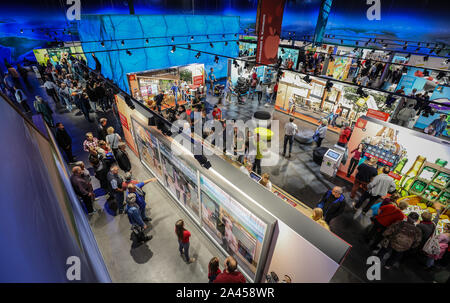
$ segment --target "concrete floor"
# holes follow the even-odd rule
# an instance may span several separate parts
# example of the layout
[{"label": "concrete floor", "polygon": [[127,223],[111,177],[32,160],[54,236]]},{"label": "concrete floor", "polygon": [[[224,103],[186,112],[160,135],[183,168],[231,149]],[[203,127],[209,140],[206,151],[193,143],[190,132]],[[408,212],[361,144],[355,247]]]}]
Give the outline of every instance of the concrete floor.
[{"label": "concrete floor", "polygon": [[[153,239],[137,247],[130,237],[132,232],[126,215],[112,216],[105,211],[90,218],[92,228],[113,282],[207,282],[207,264],[212,256],[218,256],[223,260],[224,256],[216,249],[191,220],[158,183],[152,183],[145,186],[150,215],[153,219],[148,233]],[[272,183],[280,187],[310,207],[314,207],[323,193],[335,185],[343,186],[347,198],[351,184],[338,178],[333,179],[325,178],[319,171],[320,167],[312,161],[312,146],[295,142],[291,159],[281,158],[277,165],[270,167],[262,167],[262,171],[270,174]],[[348,206],[345,213],[331,222],[331,230],[354,247],[330,282],[366,282],[366,260],[370,253],[362,238],[367,219],[356,218]],[[30,108],[35,95],[39,94],[49,102],[54,111],[55,122],[63,122],[73,141],[73,153],[89,167],[87,158],[88,154],[81,149],[85,132],[95,131],[96,124],[87,122],[75,109],[72,113],[56,108],[34,78],[34,74],[29,73],[31,85],[23,90],[28,96]],[[447,275],[449,271],[441,270],[433,272],[424,271],[414,258],[404,259],[400,268],[394,268],[389,271],[382,269],[382,282],[430,282],[437,279],[436,275]],[[273,118],[280,120],[280,140],[283,140],[283,128],[289,117],[285,114],[273,111],[273,107],[265,108],[254,101],[241,105],[234,103],[225,107],[224,118],[249,120],[255,110],[263,109],[273,112]],[[174,223],[180,218],[185,220],[186,226],[192,233],[190,254],[198,258],[197,262],[188,265],[180,258],[177,248],[177,242],[174,232]],[[148,171],[140,164],[138,159],[130,152],[134,177],[139,180],[151,177]],[[111,126],[120,129],[120,121],[110,112],[91,114],[91,118],[107,117]],[[337,134],[329,131],[321,146],[332,147],[337,140]],[[297,119],[296,123],[300,129],[316,129],[313,125]],[[105,198],[101,196],[97,206],[103,208]],[[98,181],[92,176],[94,188],[98,187]]]}]

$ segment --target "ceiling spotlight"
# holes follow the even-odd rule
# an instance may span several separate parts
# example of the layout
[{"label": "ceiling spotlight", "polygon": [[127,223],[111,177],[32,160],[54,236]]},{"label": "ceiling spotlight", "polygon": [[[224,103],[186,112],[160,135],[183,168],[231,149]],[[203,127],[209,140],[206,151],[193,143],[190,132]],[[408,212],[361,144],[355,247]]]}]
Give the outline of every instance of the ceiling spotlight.
[{"label": "ceiling spotlight", "polygon": [[303,77],[303,81],[304,81],[309,84],[312,82],[312,81],[309,76],[310,75],[305,75],[307,76]]},{"label": "ceiling spotlight", "polygon": [[355,43],[358,47],[359,43],[357,40]]},{"label": "ceiling spotlight", "polygon": [[188,45],[188,49],[191,49],[191,45],[189,43]]},{"label": "ceiling spotlight", "polygon": [[428,61],[429,57],[428,54],[427,56],[423,57],[423,61],[426,62],[424,61]]},{"label": "ceiling spotlight", "polygon": [[417,45],[420,46],[421,44],[419,41]]},{"label": "ceiling spotlight", "polygon": [[103,47],[105,47],[105,45],[103,41],[101,43],[102,48]]},{"label": "ceiling spotlight", "polygon": [[20,33],[23,34],[23,29],[20,29]]},{"label": "ceiling spotlight", "polygon": [[219,62],[219,58],[216,54],[214,61],[216,64]]},{"label": "ceiling spotlight", "polygon": [[239,41],[236,41],[236,44],[239,45]]},{"label": "ceiling spotlight", "polygon": [[208,34],[207,36],[206,34],[206,38],[209,39],[210,39]]},{"label": "ceiling spotlight", "polygon": [[419,47],[414,51],[418,52],[420,49],[420,47]]},{"label": "ceiling spotlight", "polygon": [[176,47],[177,46],[173,45],[171,51],[171,53],[174,53],[176,51]]},{"label": "ceiling spotlight", "polygon": [[430,45],[430,43],[428,43],[427,42],[426,47],[429,47]]},{"label": "ceiling spotlight", "polygon": [[147,38],[145,41],[146,45],[147,44],[149,43],[149,39]]},{"label": "ceiling spotlight", "polygon": [[341,38],[340,42],[341,40],[341,44],[343,44],[343,40]]},{"label": "ceiling spotlight", "polygon": [[369,42],[368,40],[365,44],[365,46],[368,46]]},{"label": "ceiling spotlight", "polygon": [[[34,29],[33,29],[30,31],[34,32]],[[64,30],[63,33],[64,35]]]},{"label": "ceiling spotlight", "polygon": [[201,52],[199,52],[195,55],[196,59],[199,59],[200,55],[201,57]]},{"label": "ceiling spotlight", "polygon": [[407,49],[407,45],[405,45],[404,47],[403,45],[403,50],[406,50]]},{"label": "ceiling spotlight", "polygon": [[172,36],[171,41],[174,42],[174,37],[173,38]]},{"label": "ceiling spotlight", "polygon": [[233,36],[237,37],[237,33]]},{"label": "ceiling spotlight", "polygon": [[213,48],[214,47],[212,43],[210,41],[210,47]]},{"label": "ceiling spotlight", "polygon": [[133,54],[128,50],[126,50],[126,54],[130,56]]},{"label": "ceiling spotlight", "polygon": [[411,55],[412,54],[408,53],[405,58],[409,59]]},{"label": "ceiling spotlight", "polygon": [[121,43],[122,47],[125,43],[124,40],[122,40]]},{"label": "ceiling spotlight", "polygon": [[225,38],[225,34],[224,35],[223,33],[222,38]]},{"label": "ceiling spotlight", "polygon": [[358,50],[358,48],[354,48],[353,51],[353,52],[357,52]]},{"label": "ceiling spotlight", "polygon": [[228,44],[227,40],[226,42],[225,40],[225,46],[229,45]]},{"label": "ceiling spotlight", "polygon": [[195,40],[194,39],[194,36],[191,36],[191,41]]}]

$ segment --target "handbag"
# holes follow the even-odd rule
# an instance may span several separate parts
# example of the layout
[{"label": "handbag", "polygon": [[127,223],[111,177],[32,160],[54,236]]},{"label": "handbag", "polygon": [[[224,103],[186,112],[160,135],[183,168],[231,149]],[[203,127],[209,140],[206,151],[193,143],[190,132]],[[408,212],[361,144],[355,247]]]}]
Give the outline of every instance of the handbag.
[{"label": "handbag", "polygon": [[440,253],[440,246],[438,238],[438,234],[436,232],[436,227],[435,225],[433,232],[433,233],[428,239],[422,248],[423,252],[431,256],[439,255]]},{"label": "handbag", "polygon": [[380,243],[381,247],[386,248],[388,247],[389,243],[390,242],[388,238],[383,238],[381,242]]}]

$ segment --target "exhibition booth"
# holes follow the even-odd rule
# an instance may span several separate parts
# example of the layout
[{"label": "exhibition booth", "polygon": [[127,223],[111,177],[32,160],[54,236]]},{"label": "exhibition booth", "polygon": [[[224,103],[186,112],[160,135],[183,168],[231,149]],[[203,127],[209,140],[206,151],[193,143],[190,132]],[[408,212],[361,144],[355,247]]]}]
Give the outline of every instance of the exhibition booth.
[{"label": "exhibition booth", "polygon": [[265,84],[274,83],[276,80],[276,70],[268,66],[262,65],[256,66],[255,61],[255,57],[242,57],[248,62],[244,61],[231,59],[228,59],[228,77],[230,78],[233,85],[236,85],[238,81],[238,78],[250,79],[253,72],[256,72],[259,80]]},{"label": "exhibition booth", "polygon": [[68,59],[69,55],[75,54],[73,56],[79,59],[86,61],[86,57],[83,52],[82,46],[78,44],[70,43],[70,46],[68,45],[64,47],[55,48],[41,49],[33,49],[34,54],[39,65],[47,65],[48,60],[54,65],[58,64],[62,58]]},{"label": "exhibition booth", "polygon": [[[173,199],[192,219],[202,231],[224,256],[232,255],[238,260],[239,268],[250,282],[265,282],[265,275],[273,271],[279,276],[289,275],[293,282],[329,282],[350,250],[350,245],[314,221],[302,211],[294,211],[282,196],[276,193],[268,195],[267,189],[242,173],[227,160],[213,153],[206,158],[212,166],[207,170],[194,157],[177,136],[184,136],[182,141],[202,143],[183,134],[163,135],[148,119],[153,116],[152,112],[138,102],[134,101],[136,107],[133,111],[126,104],[123,95],[117,95],[116,100],[127,143],[139,157],[143,166],[154,176]],[[203,145],[203,149],[208,149],[207,145]]]},{"label": "exhibition booth", "polygon": [[[427,209],[434,214],[433,204],[437,202],[445,206],[449,206],[450,189],[450,168],[448,164],[450,152],[450,147],[447,141],[443,140],[409,129],[368,117],[360,117],[356,123],[351,137],[348,143],[349,160],[352,156],[352,152],[362,143],[363,152],[358,164],[373,157],[378,159],[377,167],[380,173],[382,167],[387,166],[391,169],[390,176],[394,179],[399,193],[404,197],[414,196],[415,204],[423,210]],[[351,174],[350,178],[346,178],[350,161],[348,160],[339,167],[338,176],[353,182],[356,170]],[[449,223],[448,217],[441,223]]]},{"label": "exhibition booth", "polygon": [[387,121],[396,106],[397,101],[388,106],[385,102],[388,95],[377,91],[371,90],[364,90],[364,94],[361,94],[356,86],[342,83],[335,83],[330,87],[327,88],[327,81],[322,78],[312,76],[307,78],[295,72],[286,71],[280,79],[279,84],[277,97],[275,105],[277,110],[285,111],[289,111],[289,99],[295,102],[295,110],[298,117],[306,121],[316,123],[322,118],[328,117],[331,112],[335,112],[339,109],[339,116],[336,120],[336,125],[340,127],[345,120],[350,123],[355,123],[360,116],[375,113]]},{"label": "exhibition booth", "polygon": [[[163,108],[174,107],[175,103],[182,104],[195,97],[197,92],[204,94],[203,89],[205,85],[205,70],[203,64],[191,64],[189,65],[181,66],[131,73],[127,74],[128,84],[130,88],[132,97],[142,102],[151,108],[154,108],[154,98],[161,90],[164,94]],[[174,86],[179,87],[174,90]]]}]

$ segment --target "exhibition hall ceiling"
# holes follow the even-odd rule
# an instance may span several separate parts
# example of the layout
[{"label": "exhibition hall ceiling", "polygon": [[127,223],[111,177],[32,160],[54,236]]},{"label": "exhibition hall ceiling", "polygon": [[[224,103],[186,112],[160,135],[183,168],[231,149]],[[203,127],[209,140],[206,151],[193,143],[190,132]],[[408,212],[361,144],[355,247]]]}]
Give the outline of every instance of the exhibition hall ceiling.
[{"label": "exhibition hall ceiling", "polygon": [[[334,0],[328,21],[326,33],[354,37],[377,37],[402,39],[407,40],[450,43],[450,19],[448,15],[450,8],[450,1],[394,0],[373,1],[380,2],[380,20],[369,20],[366,15],[371,5],[366,4],[366,0],[347,1],[343,0]],[[69,7],[65,1],[53,0],[18,0],[0,4],[0,46],[12,48],[11,58],[15,60],[32,49],[44,47],[47,41],[54,41],[54,34],[50,37],[43,32],[35,31],[31,33],[31,28],[44,27],[60,29],[68,26],[69,22],[66,17],[66,13]],[[134,0],[135,14],[159,14],[214,15],[239,16],[241,30],[255,27],[258,0]],[[314,33],[320,6],[320,0],[286,0],[286,4],[282,28],[283,32],[293,31],[297,32],[297,37]],[[80,0],[80,14],[129,14],[128,1],[120,0]],[[63,35],[59,32],[56,37],[61,40],[71,41],[74,37],[67,35]],[[21,35],[20,29],[25,29]]]}]

